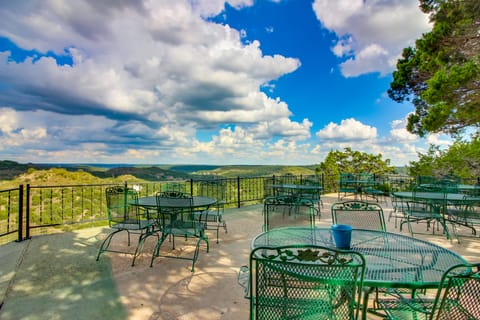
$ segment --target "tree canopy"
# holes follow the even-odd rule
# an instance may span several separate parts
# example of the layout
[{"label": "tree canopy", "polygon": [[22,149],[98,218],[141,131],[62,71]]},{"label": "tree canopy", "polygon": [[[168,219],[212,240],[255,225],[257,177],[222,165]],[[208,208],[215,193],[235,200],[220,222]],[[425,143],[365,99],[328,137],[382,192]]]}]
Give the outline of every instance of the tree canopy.
[{"label": "tree canopy", "polygon": [[459,139],[447,150],[442,150],[437,146],[431,146],[426,154],[419,154],[419,160],[410,162],[408,169],[411,176],[436,176],[453,175],[464,178],[480,177],[480,138],[477,134],[472,140],[467,142]]},{"label": "tree canopy", "polygon": [[427,133],[443,132],[454,135],[458,134],[468,127],[480,127],[480,0],[420,0],[420,7],[422,11],[428,14],[433,25],[432,31],[424,34],[422,38],[417,40],[414,47],[405,48],[402,57],[397,63],[397,69],[393,74],[393,80],[388,91],[390,98],[397,102],[412,101],[416,111],[409,116],[407,130],[422,137]]},{"label": "tree canopy", "polygon": [[383,159],[382,154],[375,155],[353,150],[350,148],[345,148],[344,151],[334,150],[330,151],[323,162],[316,169],[316,174],[325,174],[324,189],[329,192],[335,190],[340,173],[369,173],[380,176],[389,173],[394,173],[395,169],[390,164],[390,159]]},{"label": "tree canopy", "polygon": [[352,173],[369,173],[377,175],[381,175],[387,173],[394,173],[394,168],[390,164],[390,159],[382,159],[382,154],[375,155],[353,150],[350,148],[345,148],[343,152],[338,150],[330,151],[326,157],[324,162],[322,162],[317,170],[328,175],[337,174],[341,172]]}]

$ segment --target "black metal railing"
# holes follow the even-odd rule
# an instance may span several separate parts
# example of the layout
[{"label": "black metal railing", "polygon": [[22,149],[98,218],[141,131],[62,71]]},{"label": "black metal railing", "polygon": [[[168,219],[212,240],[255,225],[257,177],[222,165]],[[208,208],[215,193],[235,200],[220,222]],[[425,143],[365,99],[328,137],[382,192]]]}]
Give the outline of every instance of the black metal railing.
[{"label": "black metal railing", "polygon": [[19,241],[23,240],[23,228],[24,224],[23,211],[24,189],[22,184],[17,188],[4,190],[0,190],[0,239],[4,239],[4,242]]},{"label": "black metal railing", "polygon": [[[108,217],[105,199],[105,189],[115,184],[60,185],[38,186],[28,184],[6,190],[0,190],[0,244],[2,243],[27,239],[36,234],[42,234],[54,232],[59,227],[64,229],[71,225],[91,223],[105,223]],[[313,183],[320,184],[323,188],[324,193],[335,193],[339,191],[339,178],[335,175],[285,175],[283,176],[222,178],[208,178],[209,181],[213,180],[224,187],[224,202],[226,207],[239,207],[250,204],[261,203],[266,196],[271,194],[273,184],[298,184]],[[417,178],[401,175],[391,175],[389,176],[376,176],[377,186],[387,194],[394,190],[412,190]],[[132,188],[138,191],[140,197],[155,195],[156,192],[164,190],[169,182],[124,182],[125,187]],[[185,191],[195,196],[200,194],[200,184],[206,178],[199,178],[176,182],[184,185]],[[477,179],[461,181],[462,183],[471,184],[477,184]]]}]

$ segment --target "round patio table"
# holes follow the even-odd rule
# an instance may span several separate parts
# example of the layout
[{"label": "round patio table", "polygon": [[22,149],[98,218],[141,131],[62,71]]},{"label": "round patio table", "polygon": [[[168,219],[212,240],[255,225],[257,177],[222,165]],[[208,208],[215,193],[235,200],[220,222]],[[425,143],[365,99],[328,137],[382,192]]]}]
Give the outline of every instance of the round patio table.
[{"label": "round patio table", "polygon": [[[463,258],[454,252],[429,242],[400,234],[378,231],[354,229],[352,232],[351,249],[364,255],[366,263],[364,280],[363,284],[372,290],[365,290],[363,308],[363,318],[366,319],[367,304],[370,292],[375,288],[408,288],[412,289],[431,288],[437,288],[441,280],[443,274],[449,267],[466,262]],[[273,229],[262,233],[253,239],[251,245],[252,249],[263,246],[270,246],[274,247],[295,244],[310,244],[328,247],[335,247],[332,234],[330,228],[321,228],[289,227]]]},{"label": "round patio table", "polygon": [[451,203],[461,203],[467,201],[467,202],[478,201],[480,202],[480,197],[476,196],[470,196],[465,194],[459,193],[432,192],[395,192],[392,194],[396,197],[404,199],[412,199],[430,201],[447,201]]}]

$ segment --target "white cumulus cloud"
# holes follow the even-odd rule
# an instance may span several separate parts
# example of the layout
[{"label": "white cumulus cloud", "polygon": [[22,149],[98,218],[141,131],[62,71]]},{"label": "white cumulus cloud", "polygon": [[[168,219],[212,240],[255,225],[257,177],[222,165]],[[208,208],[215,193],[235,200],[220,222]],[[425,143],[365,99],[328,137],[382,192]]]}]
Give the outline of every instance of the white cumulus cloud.
[{"label": "white cumulus cloud", "polygon": [[340,124],[338,124],[331,122],[325,127],[316,133],[317,137],[323,140],[348,141],[365,140],[369,140],[377,138],[377,128],[366,125],[352,118],[342,120]]},{"label": "white cumulus cloud", "polygon": [[352,77],[372,72],[378,72],[383,75],[392,71],[398,58],[401,54],[403,48],[408,46],[423,33],[430,30],[431,26],[428,22],[428,17],[420,11],[418,0],[315,0],[313,6],[316,16],[323,26],[337,35],[338,39],[331,50],[338,56],[347,59],[339,66],[344,77]]}]

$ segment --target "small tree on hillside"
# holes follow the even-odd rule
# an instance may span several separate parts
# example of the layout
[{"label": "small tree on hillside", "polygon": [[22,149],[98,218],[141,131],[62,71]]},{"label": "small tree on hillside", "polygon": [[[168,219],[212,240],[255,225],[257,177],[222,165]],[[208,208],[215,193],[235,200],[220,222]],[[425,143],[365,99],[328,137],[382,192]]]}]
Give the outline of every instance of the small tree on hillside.
[{"label": "small tree on hillside", "polygon": [[390,173],[394,173],[395,169],[390,164],[390,159],[385,159],[384,161],[382,154],[375,155],[353,150],[350,148],[345,148],[343,152],[338,150],[333,150],[329,152],[324,162],[322,162],[316,170],[318,174],[323,174],[325,178],[325,183],[324,188],[327,192],[335,190],[339,179],[340,173],[369,173],[380,176]]}]

